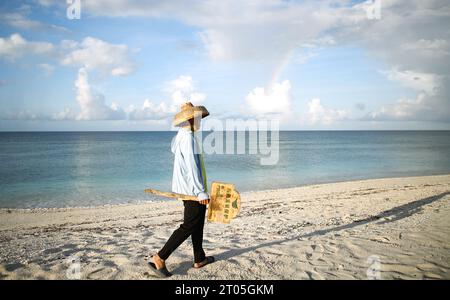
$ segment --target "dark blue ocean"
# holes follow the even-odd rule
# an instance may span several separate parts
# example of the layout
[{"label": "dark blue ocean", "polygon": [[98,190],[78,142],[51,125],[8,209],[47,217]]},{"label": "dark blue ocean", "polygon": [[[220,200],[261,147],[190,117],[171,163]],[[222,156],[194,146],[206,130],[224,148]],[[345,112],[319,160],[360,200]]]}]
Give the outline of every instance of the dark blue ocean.
[{"label": "dark blue ocean", "polygon": [[[150,187],[170,191],[173,157],[169,147],[175,132],[30,132],[24,133],[2,132],[0,138],[0,207],[15,208],[83,206],[136,202],[153,200],[152,196],[144,194],[143,190]],[[450,131],[284,131],[279,133],[279,159],[277,164],[265,166],[260,164],[260,155],[240,154],[214,154],[205,156],[208,179],[235,183],[239,191],[282,188],[317,183],[388,177],[445,174],[450,174]]]}]

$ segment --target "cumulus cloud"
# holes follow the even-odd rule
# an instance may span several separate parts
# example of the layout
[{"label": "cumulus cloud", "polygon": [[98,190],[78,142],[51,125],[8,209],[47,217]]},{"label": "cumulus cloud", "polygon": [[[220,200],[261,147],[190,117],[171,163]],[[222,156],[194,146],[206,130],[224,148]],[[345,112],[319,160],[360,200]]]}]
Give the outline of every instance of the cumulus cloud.
[{"label": "cumulus cloud", "polygon": [[329,108],[324,106],[319,98],[314,98],[308,102],[308,122],[312,125],[329,125],[339,121],[345,120],[349,116],[349,112],[346,110]]},{"label": "cumulus cloud", "polygon": [[[134,71],[134,66],[129,56],[130,51],[126,45],[119,45],[111,44],[101,40],[89,37],[80,42],[66,40],[57,46],[44,42],[32,42],[25,40],[20,34],[14,34],[8,39],[0,38],[0,57],[13,61],[27,54],[32,54],[36,55],[41,54],[59,53],[60,63],[63,65],[80,67],[75,85],[76,93],[76,100],[79,107],[79,112],[68,108],[51,116],[30,113],[25,111],[16,113],[11,113],[5,116],[6,119],[15,120],[113,120],[126,119],[126,112],[115,103],[108,105],[105,101],[104,96],[100,94],[94,94],[88,80],[88,71],[92,71],[97,70],[105,75],[120,76],[124,76],[129,74]],[[54,66],[47,63],[41,63],[37,65],[42,71],[44,75],[48,76],[52,74],[54,70]]]},{"label": "cumulus cloud", "polygon": [[[133,16],[177,19],[187,24],[200,28],[199,35],[210,57],[217,60],[238,59],[275,59],[307,40],[316,39],[318,35],[336,25],[337,19],[346,12],[347,2],[333,0],[292,2],[279,0],[259,1],[242,1],[238,0],[226,1],[191,1],[187,2],[182,0],[168,1],[145,1],[133,0],[129,1],[115,0],[98,0],[83,2],[83,11],[91,15],[113,17],[128,17]],[[365,11],[359,10],[360,15],[365,15]]]},{"label": "cumulus cloud", "polygon": [[389,105],[383,106],[377,111],[370,113],[368,119],[378,121],[406,120],[409,120],[416,116],[420,112],[426,112],[430,113],[430,108],[424,105],[424,101],[425,95],[420,93],[417,98],[413,100],[409,99],[399,99],[396,103]]},{"label": "cumulus cloud", "polygon": [[126,111],[113,102],[111,105],[106,104],[104,96],[100,94],[94,94],[88,80],[88,73],[85,68],[81,68],[78,72],[78,76],[74,83],[76,91],[76,100],[79,106],[79,110],[75,110],[68,108],[51,116],[33,113],[25,111],[21,112],[4,114],[1,119],[8,120],[76,120],[82,121],[95,120],[121,120],[127,118],[134,121],[148,121],[158,125],[167,124],[168,119],[173,117],[174,114],[179,111],[181,104],[187,101],[191,101],[195,105],[202,103],[206,98],[206,94],[201,93],[196,91],[192,76],[182,75],[173,80],[166,82],[166,87],[164,91],[167,93],[169,100],[158,103],[153,102],[149,99],[145,99],[143,105],[138,108],[130,106]]},{"label": "cumulus cloud", "polygon": [[86,37],[80,42],[66,40],[61,43],[61,49],[65,53],[61,61],[62,65],[77,66],[82,67],[89,71],[92,70],[100,70],[103,74],[107,74],[115,76],[123,76],[132,73],[135,69],[135,67],[131,60],[128,46],[119,44],[111,44],[99,39],[91,37]]},{"label": "cumulus cloud", "polygon": [[413,98],[402,98],[397,100],[393,103],[381,106],[380,108],[365,115],[361,120],[384,121],[450,121],[450,105],[449,101],[445,96],[449,94],[447,89],[450,83],[449,78],[442,75],[409,71],[398,71],[396,68],[384,73],[387,78],[413,90],[418,94]]},{"label": "cumulus cloud", "polygon": [[161,120],[167,118],[170,114],[174,112],[170,106],[163,102],[156,104],[148,99],[146,99],[143,104],[141,108],[130,107],[129,112],[129,120]]},{"label": "cumulus cloud", "polygon": [[[423,121],[446,122],[450,122],[450,106],[447,99],[445,99],[443,95],[449,95],[448,87],[450,83],[449,80],[446,80],[446,87],[440,87],[435,94],[429,94],[423,91],[417,94],[416,98],[401,98],[392,103],[381,106],[380,108],[365,115],[361,120],[376,121]],[[447,92],[443,90],[447,88]]]},{"label": "cumulus cloud", "polygon": [[[77,93],[76,100],[80,108],[80,112],[78,113],[68,109],[50,116],[30,113],[26,111],[8,114],[5,119],[28,120],[36,120],[40,119],[51,120],[110,120],[125,119],[126,115],[123,109],[119,107],[115,104],[107,105],[103,95],[93,93],[88,81],[88,71],[97,70],[106,75],[119,76],[129,75],[135,68],[129,56],[130,51],[126,45],[119,45],[111,44],[95,38],[89,37],[80,42],[65,40],[58,46],[45,42],[36,42],[28,41],[19,34],[13,34],[8,38],[0,38],[0,57],[4,58],[12,62],[26,55],[53,55],[61,58],[60,64],[70,66],[79,66],[78,76],[75,82],[75,86]],[[51,75],[54,70],[54,66],[47,63],[41,63],[36,66],[47,76]],[[194,93],[194,98],[197,97]]]},{"label": "cumulus cloud", "polygon": [[[364,46],[368,52],[382,59],[389,64],[398,67],[401,71],[408,70],[418,72],[439,74],[446,73],[450,70],[449,51],[449,44],[450,32],[446,29],[450,23],[450,2],[443,0],[428,1],[412,0],[392,0],[390,1],[382,1],[382,13],[381,20],[363,23],[364,26],[349,30],[346,39],[353,40],[358,39],[360,44]],[[357,37],[351,37],[352,32]]]},{"label": "cumulus cloud", "polygon": [[304,44],[315,40],[335,22],[332,10],[320,10],[321,4],[309,1],[305,1],[300,5],[285,1],[266,1],[256,2],[238,1],[240,2],[228,3],[218,2],[215,9],[212,5],[206,7],[210,10],[199,19],[187,16],[187,22],[204,28],[199,35],[210,57],[215,60],[232,60],[239,59],[272,61],[276,62],[284,57],[286,53],[299,48]]},{"label": "cumulus cloud", "polygon": [[177,109],[183,102],[190,101],[194,103],[200,103],[204,101],[206,97],[206,95],[202,93],[196,92],[193,80],[191,76],[182,75],[177,78],[173,80],[166,83],[166,90],[170,95],[172,101],[172,105],[176,106]]},{"label": "cumulus cloud", "polygon": [[[429,119],[430,113],[424,115],[419,112],[424,108],[439,116],[450,107],[450,93],[448,87],[450,72],[450,33],[448,29],[450,22],[450,3],[446,0],[425,1],[421,0],[381,0],[381,19],[374,20],[367,17],[367,9],[372,1],[358,2],[348,0],[296,1],[271,0],[265,1],[182,1],[97,0],[84,2],[83,9],[87,14],[110,17],[139,16],[176,19],[199,29],[199,36],[209,57],[215,60],[258,59],[278,64],[289,52],[329,34],[336,45],[356,45],[362,47],[371,55],[383,61],[393,69],[386,73],[387,78],[393,80],[416,91],[417,95],[411,99],[391,99],[392,103],[374,111],[374,116],[409,116],[408,120]],[[307,61],[310,55],[303,56],[294,55],[300,63]],[[399,107],[408,112],[416,111],[416,113],[398,113]],[[39,0],[47,4],[58,2],[55,0]]]},{"label": "cumulus cloud", "polygon": [[37,55],[48,55],[54,52],[55,48],[52,43],[42,42],[36,42],[28,41],[19,34],[15,33],[8,38],[0,38],[0,57],[4,58],[10,61],[14,61],[19,58],[26,55],[30,54]]},{"label": "cumulus cloud", "polygon": [[202,103],[206,98],[206,94],[197,92],[192,77],[187,75],[182,75],[177,78],[166,83],[165,91],[170,98],[170,101],[164,101],[157,104],[148,99],[145,100],[143,105],[139,108],[130,107],[129,112],[129,119],[134,120],[161,120],[170,117],[179,110],[182,103],[189,101],[196,105]]},{"label": "cumulus cloud", "polygon": [[407,70],[405,71],[400,71],[397,69],[392,69],[386,72],[381,72],[386,75],[389,80],[395,81],[399,83],[404,86],[408,87],[417,91],[424,92],[430,95],[435,94],[437,89],[440,85],[440,80],[439,76],[435,74],[416,72]]},{"label": "cumulus cloud", "polygon": [[450,95],[448,86],[450,75],[450,33],[447,29],[450,22],[450,2],[443,0],[428,1],[410,0],[391,0],[382,2],[381,21],[361,22],[361,26],[356,26],[352,29],[341,31],[341,42],[353,41],[364,47],[367,52],[387,63],[392,68],[384,73],[387,79],[394,81],[405,87],[417,92],[416,97],[396,99],[391,99],[392,103],[384,105],[366,115],[363,120],[392,121],[398,120],[405,121],[450,121]]},{"label": "cumulus cloud", "polygon": [[78,77],[76,81],[75,80],[75,85],[77,92],[76,100],[80,107],[81,111],[79,115],[77,116],[77,120],[99,120],[124,119],[125,115],[124,111],[118,107],[114,102],[109,106],[105,104],[104,96],[99,94],[93,95],[90,85],[89,86],[87,71],[83,68],[81,68],[78,73]]},{"label": "cumulus cloud", "polygon": [[[118,44],[112,44],[102,40],[91,37],[86,37],[80,42],[69,40],[64,40],[58,45],[46,42],[42,42],[28,41],[19,34],[15,33],[8,38],[0,38],[0,57],[12,62],[26,55],[45,55],[59,58],[60,65],[81,67],[88,71],[97,70],[105,75],[120,76],[129,75],[136,69],[130,55],[132,51],[126,45]],[[49,71],[51,65],[46,64],[37,65]]]},{"label": "cumulus cloud", "polygon": [[372,112],[362,118],[363,120],[378,121],[418,121],[449,122],[450,110],[449,106],[442,106],[440,102],[434,97],[430,97],[424,93],[419,93],[414,99],[404,98],[400,99],[393,103],[381,106],[378,110]]},{"label": "cumulus cloud", "polygon": [[104,96],[100,94],[93,94],[91,87],[88,81],[88,75],[85,68],[80,68],[78,74],[78,76],[74,84],[76,89],[76,100],[80,108],[80,112],[75,114],[72,110],[68,109],[55,115],[53,119],[60,120],[119,120],[127,118],[124,110],[119,107],[114,103],[108,106],[105,102]]},{"label": "cumulus cloud", "polygon": [[[420,0],[381,0],[381,20],[369,20],[366,11],[372,1],[357,3],[349,0],[297,1],[270,0],[266,1],[242,1],[238,0],[222,1],[199,0],[187,2],[183,0],[166,1],[118,0],[98,0],[83,2],[83,11],[91,15],[113,17],[129,17],[133,16],[176,19],[201,29],[199,33],[211,57],[218,59],[245,58],[267,58],[282,56],[291,49],[327,36],[332,36],[336,44],[356,42],[389,61],[428,65],[427,61],[415,60],[417,56],[429,56],[429,60],[439,61],[434,52],[428,52],[439,49],[440,55],[448,55],[448,32],[445,25],[449,23],[449,12],[450,5],[447,0],[424,1]],[[46,5],[57,4],[57,0],[40,1]],[[404,50],[409,50],[408,55],[404,55]]]},{"label": "cumulus cloud", "polygon": [[289,80],[286,80],[280,83],[275,83],[268,87],[267,88],[259,87],[254,88],[245,98],[246,103],[248,112],[253,115],[276,114],[286,114],[290,112],[291,108],[291,94],[290,96],[291,85]]}]

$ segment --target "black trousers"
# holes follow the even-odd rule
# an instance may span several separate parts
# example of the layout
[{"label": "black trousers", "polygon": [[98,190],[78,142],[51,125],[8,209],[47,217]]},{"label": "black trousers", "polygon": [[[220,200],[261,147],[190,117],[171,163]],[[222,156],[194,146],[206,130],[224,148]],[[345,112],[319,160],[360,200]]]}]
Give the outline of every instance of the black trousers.
[{"label": "black trousers", "polygon": [[205,258],[205,253],[202,246],[203,240],[203,231],[205,219],[206,205],[203,205],[196,201],[184,201],[184,218],[183,222],[178,229],[175,230],[162,249],[158,253],[159,257],[165,261],[190,235],[193,243],[194,261],[198,263],[202,262]]}]

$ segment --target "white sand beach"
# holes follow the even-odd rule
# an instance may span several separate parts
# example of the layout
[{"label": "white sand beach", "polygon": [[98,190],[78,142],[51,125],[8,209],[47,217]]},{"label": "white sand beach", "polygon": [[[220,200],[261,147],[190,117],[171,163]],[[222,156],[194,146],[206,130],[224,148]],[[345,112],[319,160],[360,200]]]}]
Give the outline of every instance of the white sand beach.
[{"label": "white sand beach", "polygon": [[[229,225],[210,223],[205,224],[204,247],[207,255],[214,255],[218,261],[199,270],[191,268],[193,261],[190,239],[184,243],[167,261],[168,269],[175,274],[170,279],[366,279],[373,276],[383,279],[450,279],[450,175],[381,179],[314,185],[294,188],[243,193],[241,214]],[[0,209],[0,279],[66,279],[69,266],[68,258],[79,258],[81,279],[156,279],[146,265],[146,257],[160,248],[182,219],[183,204],[174,199],[156,202],[87,208],[15,210]]]}]

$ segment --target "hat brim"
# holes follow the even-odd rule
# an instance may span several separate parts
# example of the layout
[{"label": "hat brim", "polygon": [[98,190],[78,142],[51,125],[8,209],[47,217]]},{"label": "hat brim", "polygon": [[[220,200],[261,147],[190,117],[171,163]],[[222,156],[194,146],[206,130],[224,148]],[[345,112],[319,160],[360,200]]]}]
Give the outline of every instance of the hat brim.
[{"label": "hat brim", "polygon": [[179,126],[179,125],[196,117],[206,118],[209,114],[208,110],[203,106],[195,106],[188,109],[182,111],[176,114],[173,120],[173,125],[175,126]]}]

